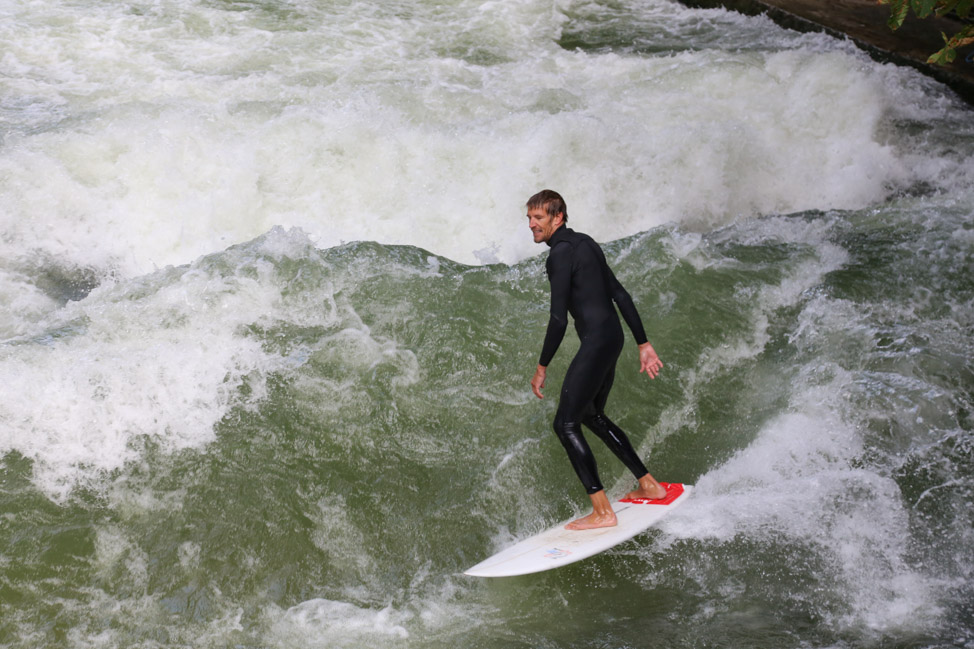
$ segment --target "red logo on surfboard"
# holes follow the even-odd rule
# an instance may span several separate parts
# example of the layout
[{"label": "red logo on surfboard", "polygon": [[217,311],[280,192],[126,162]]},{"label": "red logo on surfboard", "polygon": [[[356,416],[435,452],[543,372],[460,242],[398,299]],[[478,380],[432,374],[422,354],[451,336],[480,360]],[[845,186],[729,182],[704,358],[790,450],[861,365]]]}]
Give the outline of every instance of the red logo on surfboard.
[{"label": "red logo on surfboard", "polygon": [[620,502],[638,504],[666,505],[670,504],[683,494],[684,490],[683,485],[679,483],[664,483],[660,483],[666,490],[666,496],[659,499],[637,498],[629,498],[620,500]]}]

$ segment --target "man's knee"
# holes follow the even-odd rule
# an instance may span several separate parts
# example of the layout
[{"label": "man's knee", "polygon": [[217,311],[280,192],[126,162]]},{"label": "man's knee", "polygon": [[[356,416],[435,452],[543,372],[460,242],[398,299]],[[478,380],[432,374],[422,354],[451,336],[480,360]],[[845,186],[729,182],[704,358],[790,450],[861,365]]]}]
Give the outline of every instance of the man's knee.
[{"label": "man's knee", "polygon": [[591,430],[601,437],[603,437],[612,430],[618,428],[615,424],[604,415],[604,413],[596,412],[586,416],[582,419],[582,423]]},{"label": "man's knee", "polygon": [[603,487],[599,479],[595,459],[585,439],[579,422],[556,417],[552,427],[567,453],[573,467],[586,490],[590,495],[602,490]]},{"label": "man's knee", "polygon": [[581,434],[581,425],[576,421],[565,418],[557,414],[552,425],[553,429],[560,441],[564,444],[575,436]]}]

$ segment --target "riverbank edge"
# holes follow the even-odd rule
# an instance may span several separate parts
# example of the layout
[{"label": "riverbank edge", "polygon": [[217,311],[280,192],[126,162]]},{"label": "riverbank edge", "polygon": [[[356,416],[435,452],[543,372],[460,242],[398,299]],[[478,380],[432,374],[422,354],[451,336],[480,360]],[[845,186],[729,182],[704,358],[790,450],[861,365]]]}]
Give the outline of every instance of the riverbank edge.
[{"label": "riverbank edge", "polygon": [[888,27],[889,6],[880,4],[875,0],[678,0],[684,5],[697,8],[724,8],[748,15],[765,15],[781,26],[803,32],[825,32],[839,38],[849,38],[877,61],[910,66],[948,86],[967,104],[974,107],[974,45],[959,49],[956,60],[947,67],[927,63],[926,59],[943,46],[942,32],[950,35],[959,30],[963,23],[951,18],[931,18],[920,20],[911,14],[900,29],[895,32]]}]

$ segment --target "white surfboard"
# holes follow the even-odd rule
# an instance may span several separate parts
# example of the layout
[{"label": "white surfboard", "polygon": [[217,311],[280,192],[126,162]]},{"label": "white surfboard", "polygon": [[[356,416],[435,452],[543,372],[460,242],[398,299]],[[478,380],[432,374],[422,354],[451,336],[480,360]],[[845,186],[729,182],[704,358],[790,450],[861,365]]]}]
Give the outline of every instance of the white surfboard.
[{"label": "white surfboard", "polygon": [[481,577],[501,577],[523,575],[544,571],[567,565],[592,556],[615,546],[646,530],[671,511],[688,497],[692,486],[676,483],[661,483],[667,490],[667,495],[659,500],[640,499],[621,499],[612,504],[619,523],[614,527],[574,531],[563,528],[567,521],[507,548],[465,571],[467,575]]}]

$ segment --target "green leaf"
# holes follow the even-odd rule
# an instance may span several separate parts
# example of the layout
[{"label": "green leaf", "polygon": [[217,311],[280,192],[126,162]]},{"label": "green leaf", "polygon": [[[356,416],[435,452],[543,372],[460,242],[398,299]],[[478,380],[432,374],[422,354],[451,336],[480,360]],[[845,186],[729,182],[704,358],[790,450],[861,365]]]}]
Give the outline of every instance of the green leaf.
[{"label": "green leaf", "polygon": [[903,23],[909,11],[909,0],[890,0],[889,3],[891,7],[891,14],[888,23],[889,28],[896,31]]},{"label": "green leaf", "polygon": [[974,0],[939,0],[936,9],[936,15],[943,16],[955,11],[958,16],[965,19],[971,12]]},{"label": "green leaf", "polygon": [[974,5],[974,0],[960,0],[957,4],[956,11],[957,15],[963,18],[967,18],[970,14]]},{"label": "green leaf", "polygon": [[942,34],[945,44],[943,48],[929,57],[927,62],[942,65],[947,65],[951,63],[955,60],[958,48],[974,42],[974,25],[967,25],[959,32],[952,37]]},{"label": "green leaf", "polygon": [[910,3],[915,14],[920,18],[926,18],[933,12],[934,8],[937,4],[938,0],[910,0]]},{"label": "green leaf", "polygon": [[927,63],[935,64],[945,66],[952,62],[956,56],[956,51],[945,46],[944,48],[935,53],[928,58]]},{"label": "green leaf", "polygon": [[968,44],[974,43],[974,25],[967,25],[960,31],[952,37],[951,42],[954,48],[958,48]]}]

